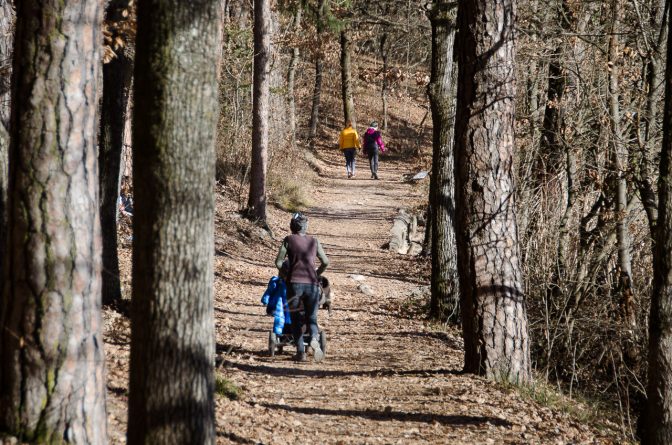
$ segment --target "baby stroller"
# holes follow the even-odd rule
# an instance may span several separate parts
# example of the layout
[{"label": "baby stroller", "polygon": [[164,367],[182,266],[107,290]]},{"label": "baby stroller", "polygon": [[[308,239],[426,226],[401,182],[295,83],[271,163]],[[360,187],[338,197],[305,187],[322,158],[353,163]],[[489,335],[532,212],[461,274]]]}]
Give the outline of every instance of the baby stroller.
[{"label": "baby stroller", "polygon": [[[269,334],[268,347],[269,354],[272,358],[277,352],[282,353],[285,346],[295,346],[296,344],[292,334],[293,325],[288,323],[284,325],[282,334],[278,335],[271,329]],[[320,298],[319,307],[331,311],[331,292],[329,280],[325,276],[320,276]],[[325,354],[327,350],[327,341],[326,334],[323,330],[319,330],[319,339],[320,347]],[[302,328],[304,339],[304,343],[308,345],[311,339],[305,321]],[[300,318],[304,321],[303,304],[298,308],[302,314]],[[294,319],[299,317],[291,317]]]}]

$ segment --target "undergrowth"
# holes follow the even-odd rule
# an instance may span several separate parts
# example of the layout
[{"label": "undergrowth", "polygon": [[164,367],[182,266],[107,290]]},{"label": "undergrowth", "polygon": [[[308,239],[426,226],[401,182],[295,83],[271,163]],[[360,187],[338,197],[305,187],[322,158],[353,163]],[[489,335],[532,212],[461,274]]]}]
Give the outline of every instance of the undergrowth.
[{"label": "undergrowth", "polygon": [[303,184],[296,180],[288,178],[284,178],[277,176],[273,176],[270,181],[271,197],[271,202],[281,209],[290,212],[304,211],[311,204],[306,190]]},{"label": "undergrowth", "polygon": [[229,380],[221,376],[217,375],[215,381],[215,392],[217,395],[225,397],[231,400],[238,400],[240,396],[242,391],[239,387]]}]

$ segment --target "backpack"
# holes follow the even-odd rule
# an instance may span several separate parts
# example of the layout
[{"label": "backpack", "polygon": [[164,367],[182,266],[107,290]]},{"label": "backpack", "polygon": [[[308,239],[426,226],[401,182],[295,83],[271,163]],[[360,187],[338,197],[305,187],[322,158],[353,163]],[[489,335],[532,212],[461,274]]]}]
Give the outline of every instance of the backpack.
[{"label": "backpack", "polygon": [[377,141],[380,134],[376,131],[372,133],[364,133],[364,151],[368,154],[372,154],[377,151],[379,147]]}]

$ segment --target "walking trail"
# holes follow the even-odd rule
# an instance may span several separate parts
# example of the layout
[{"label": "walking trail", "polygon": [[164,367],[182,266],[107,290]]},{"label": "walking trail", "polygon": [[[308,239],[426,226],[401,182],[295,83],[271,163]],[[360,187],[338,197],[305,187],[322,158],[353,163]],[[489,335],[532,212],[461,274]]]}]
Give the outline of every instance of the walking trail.
[{"label": "walking trail", "polygon": [[[599,427],[576,421],[577,417],[538,404],[519,392],[462,372],[462,342],[458,331],[442,329],[425,321],[420,304],[426,302],[427,261],[388,252],[383,246],[388,242],[392,219],[400,208],[409,208],[423,201],[426,189],[402,181],[408,165],[382,157],[379,182],[370,179],[363,157],[359,157],[357,177],[346,180],[341,155],[335,149],[324,154],[324,168],[311,189],[312,207],[307,210],[309,234],[319,237],[332,264],[324,274],[332,281],[333,311],[320,311],[319,321],[328,338],[327,356],[321,364],[292,362],[292,347],[273,357],[268,356],[268,335],[273,323],[259,300],[275,270],[273,264],[280,241],[288,232],[289,214],[270,207],[269,222],[275,238],[238,216],[235,203],[218,196],[216,226],[215,303],[219,378],[225,378],[242,388],[237,400],[217,395],[217,442],[224,444],[440,444],[537,443],[542,444],[621,443],[617,425],[606,423]],[[128,322],[122,317],[106,311],[109,428],[112,443],[124,443],[126,415],[128,359]],[[122,246],[122,282],[130,280],[130,249]],[[362,275],[375,295],[369,296],[360,291],[351,275]]]}]

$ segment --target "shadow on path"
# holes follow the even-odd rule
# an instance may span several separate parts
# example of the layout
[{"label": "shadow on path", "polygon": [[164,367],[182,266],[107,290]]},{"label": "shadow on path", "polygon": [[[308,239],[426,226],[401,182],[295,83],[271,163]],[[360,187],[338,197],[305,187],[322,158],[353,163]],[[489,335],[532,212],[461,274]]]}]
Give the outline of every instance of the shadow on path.
[{"label": "shadow on path", "polygon": [[446,415],[430,413],[413,413],[394,411],[354,410],[342,410],[321,408],[299,407],[295,407],[284,405],[263,403],[260,405],[270,409],[275,409],[311,415],[342,416],[347,417],[359,417],[379,421],[386,421],[390,420],[432,423],[437,422],[446,425],[474,425],[487,423],[498,426],[510,427],[512,424],[506,420],[494,417],[473,416],[465,415]]},{"label": "shadow on path", "polygon": [[245,372],[274,375],[274,376],[297,377],[301,376],[308,377],[324,378],[335,377],[349,377],[353,376],[372,377],[399,376],[415,376],[444,375],[460,375],[464,373],[460,370],[450,369],[421,369],[407,370],[379,369],[356,371],[313,369],[291,368],[278,367],[265,365],[256,365],[226,361],[224,366],[238,369]]}]

